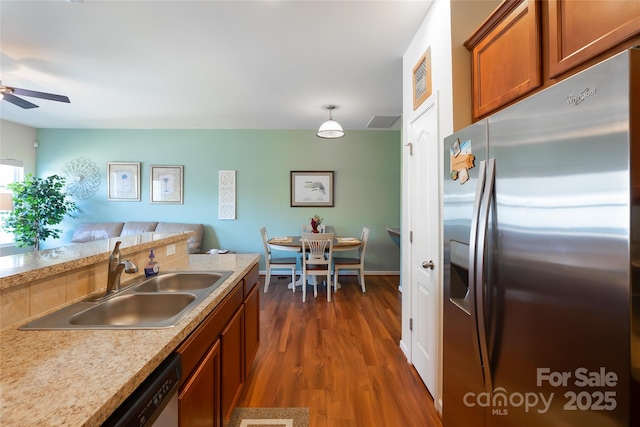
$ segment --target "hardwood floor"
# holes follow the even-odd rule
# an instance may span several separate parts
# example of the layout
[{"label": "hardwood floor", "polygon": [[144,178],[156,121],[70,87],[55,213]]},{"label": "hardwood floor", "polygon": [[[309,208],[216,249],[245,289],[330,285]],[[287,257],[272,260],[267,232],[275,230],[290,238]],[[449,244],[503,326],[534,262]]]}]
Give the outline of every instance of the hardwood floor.
[{"label": "hardwood floor", "polygon": [[253,367],[237,406],[246,407],[310,407],[310,427],[397,427],[442,427],[441,422],[435,410],[433,400],[414,368],[408,364],[399,346],[401,335],[401,295],[397,289],[398,276],[367,276],[367,294],[362,294],[356,276],[340,276],[343,287],[327,303],[325,286],[318,286],[318,298],[313,298],[312,287],[308,289],[307,302],[303,303],[299,287],[294,295],[287,287],[290,278],[273,277],[267,294],[261,293],[261,343]]}]

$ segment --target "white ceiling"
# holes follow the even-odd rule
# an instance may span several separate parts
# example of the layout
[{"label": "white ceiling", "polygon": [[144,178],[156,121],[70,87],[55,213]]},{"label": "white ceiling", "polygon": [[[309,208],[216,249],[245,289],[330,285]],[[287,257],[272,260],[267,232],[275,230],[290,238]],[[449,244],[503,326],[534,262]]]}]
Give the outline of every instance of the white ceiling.
[{"label": "white ceiling", "polygon": [[325,105],[335,104],[334,117],[347,130],[365,129],[372,117],[379,115],[400,115],[402,111],[402,57],[433,1],[279,1],[158,1],[88,0],[72,2],[62,0],[32,1],[0,0],[0,79],[4,85],[65,95],[71,99],[70,104],[24,97],[40,107],[27,111],[5,101],[0,102],[0,118],[38,128],[186,128],[253,129],[315,129],[329,116]]}]

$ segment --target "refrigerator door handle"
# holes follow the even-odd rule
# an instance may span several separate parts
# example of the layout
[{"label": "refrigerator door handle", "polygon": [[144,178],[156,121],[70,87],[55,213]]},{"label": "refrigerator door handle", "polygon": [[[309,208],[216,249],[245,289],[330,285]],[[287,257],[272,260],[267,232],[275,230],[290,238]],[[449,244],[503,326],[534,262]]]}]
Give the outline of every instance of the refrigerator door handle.
[{"label": "refrigerator door handle", "polygon": [[495,159],[487,159],[486,175],[483,194],[480,206],[480,211],[478,215],[478,223],[476,257],[477,265],[475,269],[476,278],[474,280],[475,291],[476,321],[480,354],[482,364],[485,387],[486,391],[493,392],[491,366],[488,349],[488,345],[486,329],[486,307],[487,283],[485,279],[485,252],[488,230],[488,222],[491,204],[494,192],[495,176]]},{"label": "refrigerator door handle", "polygon": [[481,202],[484,191],[486,179],[486,161],[481,161],[479,165],[478,180],[471,219],[469,245],[468,286],[469,306],[469,310],[472,326],[472,338],[475,359],[480,370],[480,377],[483,378],[484,374],[483,362],[481,356],[478,328],[478,322],[476,302],[477,287],[475,283],[476,279],[478,225]]}]

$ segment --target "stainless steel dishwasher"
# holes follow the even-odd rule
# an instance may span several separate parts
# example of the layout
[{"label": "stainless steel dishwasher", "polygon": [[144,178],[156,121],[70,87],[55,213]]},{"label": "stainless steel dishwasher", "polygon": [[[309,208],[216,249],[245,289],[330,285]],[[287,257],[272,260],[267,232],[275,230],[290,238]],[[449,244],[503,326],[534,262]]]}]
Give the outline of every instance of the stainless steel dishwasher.
[{"label": "stainless steel dishwasher", "polygon": [[166,359],[152,373],[116,410],[103,424],[104,427],[141,427],[145,426],[162,427],[176,427],[178,423],[178,397],[177,393],[179,381],[182,374],[180,354],[173,353]]}]

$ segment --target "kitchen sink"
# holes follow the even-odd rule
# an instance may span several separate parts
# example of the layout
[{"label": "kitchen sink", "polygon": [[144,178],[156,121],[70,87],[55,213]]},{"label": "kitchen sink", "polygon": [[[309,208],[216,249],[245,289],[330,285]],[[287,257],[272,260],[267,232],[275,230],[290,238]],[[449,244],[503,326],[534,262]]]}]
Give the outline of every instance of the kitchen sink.
[{"label": "kitchen sink", "polygon": [[102,303],[70,317],[69,324],[86,326],[95,325],[134,325],[138,326],[147,325],[153,325],[159,322],[165,322],[177,316],[191,304],[196,299],[195,295],[187,293],[177,294],[132,294],[113,297]]},{"label": "kitchen sink", "polygon": [[178,292],[198,290],[208,288],[215,284],[224,274],[220,272],[181,272],[179,273],[167,273],[152,277],[140,284],[135,286],[134,290],[138,292]]},{"label": "kitchen sink", "polygon": [[64,330],[87,329],[158,329],[174,326],[226,280],[234,272],[230,271],[208,271],[206,272],[169,272],[145,279],[141,282],[127,287],[115,294],[102,299],[81,301],[19,327],[20,330]]}]

